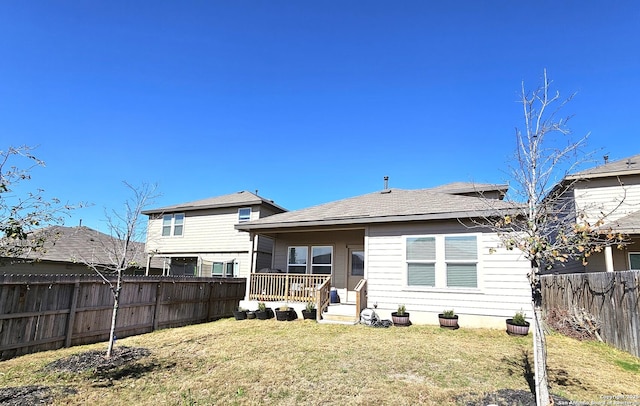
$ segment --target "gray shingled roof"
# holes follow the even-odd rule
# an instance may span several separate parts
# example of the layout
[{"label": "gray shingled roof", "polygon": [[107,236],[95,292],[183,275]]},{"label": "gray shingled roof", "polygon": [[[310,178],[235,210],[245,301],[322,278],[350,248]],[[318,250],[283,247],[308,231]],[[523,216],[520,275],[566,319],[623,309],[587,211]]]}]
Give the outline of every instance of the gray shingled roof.
[{"label": "gray shingled roof", "polygon": [[[83,226],[75,227],[54,226],[36,231],[34,233],[47,233],[48,237],[45,244],[45,252],[41,252],[36,254],[30,254],[27,258],[47,261],[64,262],[92,262],[99,265],[104,265],[112,263],[111,262],[103,247],[108,245],[113,242],[113,237],[93,229]],[[135,260],[139,267],[146,267],[145,244],[140,242],[133,242],[134,251],[138,253]],[[156,260],[160,262],[150,264],[153,267],[162,267],[162,260]]]},{"label": "gray shingled roof", "polygon": [[605,177],[610,176],[621,175],[640,174],[640,154],[611,162],[567,176],[567,179],[571,180],[587,178]]},{"label": "gray shingled roof", "polygon": [[487,200],[475,197],[454,195],[428,189],[414,190],[388,189],[382,191],[345,199],[299,210],[283,213],[237,225],[237,229],[244,230],[311,226],[343,225],[423,220],[467,218],[493,214],[496,209],[502,210],[513,209],[513,204],[495,199]]},{"label": "gray shingled roof", "polygon": [[200,210],[214,208],[234,207],[247,206],[257,204],[264,204],[270,206],[277,211],[285,211],[287,210],[279,206],[272,201],[263,198],[251,192],[244,191],[210,198],[153,209],[142,211],[145,215],[161,213],[170,213],[178,211]]},{"label": "gray shingled roof", "polygon": [[427,190],[435,191],[452,194],[461,194],[477,192],[478,193],[493,191],[506,193],[508,189],[508,184],[486,184],[480,183],[458,182],[454,182],[449,184],[441,185],[436,187],[430,188]]},{"label": "gray shingled roof", "polygon": [[610,227],[617,232],[625,234],[640,234],[640,210],[619,219],[609,224],[604,228]]}]

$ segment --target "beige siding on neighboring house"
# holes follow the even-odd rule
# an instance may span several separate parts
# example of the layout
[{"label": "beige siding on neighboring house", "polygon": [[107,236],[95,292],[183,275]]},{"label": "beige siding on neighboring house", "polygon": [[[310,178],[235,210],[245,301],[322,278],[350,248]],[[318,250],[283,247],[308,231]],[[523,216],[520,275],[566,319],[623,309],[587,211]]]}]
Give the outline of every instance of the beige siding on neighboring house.
[{"label": "beige siding on neighboring house", "polygon": [[250,247],[249,234],[235,229],[234,225],[238,223],[238,208],[224,208],[220,209],[201,210],[196,212],[185,212],[183,236],[162,236],[162,218],[150,218],[148,227],[147,246],[147,251],[174,252],[227,252],[248,251]]},{"label": "beige siding on neighboring house", "polygon": [[520,252],[503,249],[496,235],[492,233],[478,235],[479,239],[478,289],[434,288],[423,288],[409,287],[406,282],[407,270],[405,259],[405,236],[479,233],[478,228],[467,228],[456,222],[446,223],[419,224],[370,226],[366,240],[366,277],[368,281],[369,307],[376,302],[379,308],[394,311],[400,303],[406,305],[408,311],[436,314],[446,309],[453,309],[458,313],[467,315],[489,317],[509,317],[521,309],[528,310],[530,306],[530,290],[526,274],[531,270]]},{"label": "beige siding on neighboring house", "polygon": [[598,186],[598,183],[586,183],[577,186],[574,191],[575,200],[578,211],[586,213],[587,221],[593,224],[604,215],[606,216],[605,220],[605,224],[616,220],[640,209],[640,184],[628,185]]}]

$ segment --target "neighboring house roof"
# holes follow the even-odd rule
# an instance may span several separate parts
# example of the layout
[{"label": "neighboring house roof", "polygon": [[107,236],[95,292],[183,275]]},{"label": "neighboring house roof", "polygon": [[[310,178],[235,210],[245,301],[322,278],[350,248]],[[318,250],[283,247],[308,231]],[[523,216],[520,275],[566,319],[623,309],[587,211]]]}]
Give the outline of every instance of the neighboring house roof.
[{"label": "neighboring house roof", "polygon": [[579,172],[567,176],[566,180],[573,180],[604,177],[627,175],[640,174],[640,154],[615,161],[609,162],[605,164]]},{"label": "neighboring house roof", "polygon": [[624,234],[640,234],[640,211],[635,212],[614,221],[610,224],[605,227],[601,227],[604,229],[610,227],[617,232]]},{"label": "neighboring house roof", "polygon": [[[53,226],[45,229],[34,231],[34,237],[39,233],[46,233],[48,237],[44,246],[44,250],[27,255],[25,259],[44,261],[83,263],[89,262],[103,266],[113,263],[104,247],[112,245],[115,239],[108,235],[93,229],[83,226],[73,227]],[[140,242],[132,242],[132,252],[136,253],[134,260],[137,267],[142,268],[146,267],[145,244]],[[162,268],[162,260],[156,258],[156,262],[152,261],[151,267],[157,267]]]},{"label": "neighboring house roof", "polygon": [[508,189],[508,184],[487,184],[463,182],[455,182],[427,189],[429,190],[441,192],[445,193],[462,195],[471,194],[483,195],[484,193],[491,192],[498,192],[501,199],[505,196]]},{"label": "neighboring house roof", "polygon": [[277,212],[285,212],[287,210],[276,204],[271,200],[265,199],[251,192],[244,191],[205,199],[164,207],[142,211],[142,214],[148,215],[151,214],[170,213],[180,211],[184,211],[199,210],[217,208],[236,207],[247,206],[259,204],[269,206]]},{"label": "neighboring house roof", "polygon": [[278,214],[265,218],[235,225],[237,229],[242,230],[296,227],[305,226],[325,226],[427,220],[467,218],[490,216],[498,210],[515,209],[514,204],[494,199],[489,200],[476,197],[456,195],[435,191],[431,189],[410,190],[394,189],[386,189],[381,191],[328,203],[304,209]]}]

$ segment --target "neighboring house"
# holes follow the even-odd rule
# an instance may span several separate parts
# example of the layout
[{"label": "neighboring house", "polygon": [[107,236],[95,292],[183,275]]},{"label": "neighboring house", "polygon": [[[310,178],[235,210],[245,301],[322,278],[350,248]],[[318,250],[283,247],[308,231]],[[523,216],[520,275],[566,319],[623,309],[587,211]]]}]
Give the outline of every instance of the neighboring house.
[{"label": "neighboring house", "polygon": [[[317,274],[329,276],[342,301],[354,302],[354,287],[364,278],[367,283],[367,306],[374,308],[385,318],[401,304],[405,304],[413,322],[437,323],[437,314],[446,309],[454,309],[467,326],[503,326],[505,318],[522,309],[529,310],[531,293],[527,277],[531,265],[519,251],[505,249],[496,234],[477,223],[497,210],[509,210],[513,206],[501,200],[508,187],[504,185],[474,185],[466,183],[456,183],[431,189],[415,190],[385,189],[381,191],[237,224],[236,229],[248,232],[256,238],[270,238],[275,241],[272,268],[282,269],[289,274]],[[488,204],[486,198],[494,199]]]},{"label": "neighboring house", "polygon": [[251,270],[271,267],[272,239],[264,237],[251,238],[249,234],[234,229],[236,224],[260,219],[286,210],[272,202],[246,190],[237,193],[144,211],[142,213],[149,216],[146,248],[149,258],[162,259],[166,264],[165,274],[174,275],[248,277]]},{"label": "neighboring house", "polygon": [[586,267],[579,263],[570,264],[563,269],[555,269],[561,272],[583,272],[635,270],[640,269],[640,154],[631,157],[606,163],[600,166],[573,174],[564,178],[563,183],[570,186],[569,190],[570,196],[575,202],[575,209],[578,214],[584,214],[585,220],[594,225],[599,219],[603,219],[603,224],[598,228],[604,232],[611,230],[628,235],[630,243],[621,250],[614,247],[608,247],[601,253],[591,257]]},{"label": "neighboring house", "polygon": [[[104,270],[111,262],[109,251],[114,239],[108,235],[84,226],[73,227],[54,226],[35,231],[29,238],[37,238],[44,235],[45,242],[42,250],[28,253],[19,258],[0,258],[0,274],[90,274],[94,272],[86,263],[95,264],[99,270]],[[135,259],[134,264],[124,273],[131,274],[144,274],[147,266],[147,259],[144,253],[144,242],[133,242],[132,247]],[[162,274],[162,263],[155,261],[150,264],[150,274]]]}]

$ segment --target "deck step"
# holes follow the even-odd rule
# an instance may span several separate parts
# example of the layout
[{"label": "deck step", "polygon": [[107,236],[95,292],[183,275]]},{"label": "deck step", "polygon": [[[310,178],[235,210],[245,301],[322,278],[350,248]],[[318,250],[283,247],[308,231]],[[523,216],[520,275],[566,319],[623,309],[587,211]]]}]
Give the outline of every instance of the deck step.
[{"label": "deck step", "polygon": [[322,319],[318,323],[331,324],[335,324],[354,325],[358,323],[354,316],[350,316],[330,315],[324,314]]},{"label": "deck step", "polygon": [[356,315],[356,308],[354,304],[349,304],[344,303],[340,304],[331,304],[322,315],[323,322],[328,323],[353,324],[357,324],[358,321]]}]

